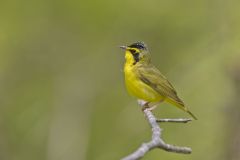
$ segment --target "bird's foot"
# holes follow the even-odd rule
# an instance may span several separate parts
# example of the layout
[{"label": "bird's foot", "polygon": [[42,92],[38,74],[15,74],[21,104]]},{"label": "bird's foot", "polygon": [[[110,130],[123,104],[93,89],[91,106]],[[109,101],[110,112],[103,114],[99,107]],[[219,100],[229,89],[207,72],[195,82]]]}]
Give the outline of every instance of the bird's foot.
[{"label": "bird's foot", "polygon": [[142,110],[143,111],[146,109],[150,110],[148,111],[152,111],[158,106],[156,105],[150,106],[150,102],[147,102],[143,105]]},{"label": "bird's foot", "polygon": [[143,100],[138,100],[138,104],[143,108],[141,108],[143,112],[146,108],[147,109],[150,111],[154,110],[157,106],[158,105],[150,102],[147,102]]},{"label": "bird's foot", "polygon": [[144,103],[144,105],[142,107],[142,111],[146,110],[144,109],[149,109],[150,107],[149,106],[149,102],[148,102]]}]

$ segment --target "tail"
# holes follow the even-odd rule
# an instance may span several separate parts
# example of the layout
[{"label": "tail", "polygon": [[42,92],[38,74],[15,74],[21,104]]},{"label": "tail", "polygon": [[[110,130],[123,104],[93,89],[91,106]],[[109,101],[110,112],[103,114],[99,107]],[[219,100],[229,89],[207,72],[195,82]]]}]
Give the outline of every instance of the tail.
[{"label": "tail", "polygon": [[197,120],[197,117],[190,111],[188,109],[180,99],[179,100],[181,101],[177,101],[167,98],[166,101],[176,106],[182,110],[186,112],[190,115],[191,115],[191,117],[195,120]]},{"label": "tail", "polygon": [[186,112],[190,114],[194,120],[197,120],[197,118],[193,113],[188,110]]}]

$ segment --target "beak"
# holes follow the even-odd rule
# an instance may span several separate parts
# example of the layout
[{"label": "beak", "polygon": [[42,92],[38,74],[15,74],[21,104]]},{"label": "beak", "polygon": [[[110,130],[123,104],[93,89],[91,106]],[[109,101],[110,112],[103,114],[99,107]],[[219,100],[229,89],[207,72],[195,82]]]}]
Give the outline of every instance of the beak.
[{"label": "beak", "polygon": [[119,46],[120,48],[125,50],[129,47],[126,46]]}]

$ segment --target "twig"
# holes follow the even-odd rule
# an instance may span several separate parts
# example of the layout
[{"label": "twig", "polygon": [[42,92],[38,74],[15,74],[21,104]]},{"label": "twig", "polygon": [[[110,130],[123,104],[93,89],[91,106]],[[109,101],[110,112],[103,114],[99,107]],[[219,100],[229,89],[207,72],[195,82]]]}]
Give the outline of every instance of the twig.
[{"label": "twig", "polygon": [[[191,148],[186,147],[182,147],[176,146],[169,144],[167,144],[162,140],[161,135],[161,129],[157,123],[157,121],[155,117],[149,108],[147,108],[143,110],[143,111],[152,129],[152,139],[150,142],[144,143],[134,152],[127,156],[122,159],[123,160],[137,160],[143,157],[146,153],[155,148],[159,148],[169,152],[172,152],[185,154],[189,154],[192,152]],[[173,120],[169,120],[169,119],[167,120],[173,122]],[[180,122],[178,118],[177,122]],[[175,118],[174,120],[176,120]]]},{"label": "twig", "polygon": [[186,123],[192,121],[192,119],[188,119],[181,118],[177,119],[156,119],[156,122],[161,122],[159,123],[164,122],[169,122],[182,123]]}]

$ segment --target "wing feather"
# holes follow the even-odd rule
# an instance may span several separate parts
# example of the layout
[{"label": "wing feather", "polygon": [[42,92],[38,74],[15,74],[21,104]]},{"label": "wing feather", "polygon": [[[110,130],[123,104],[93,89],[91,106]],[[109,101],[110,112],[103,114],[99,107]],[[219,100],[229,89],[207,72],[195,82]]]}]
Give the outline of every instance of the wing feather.
[{"label": "wing feather", "polygon": [[172,100],[181,105],[184,106],[184,104],[182,100],[177,96],[177,93],[173,86],[171,84],[164,75],[162,75],[160,71],[155,67],[152,65],[142,65],[138,67],[136,68],[138,68],[136,73],[139,78],[143,82],[148,85],[161,95]]}]

